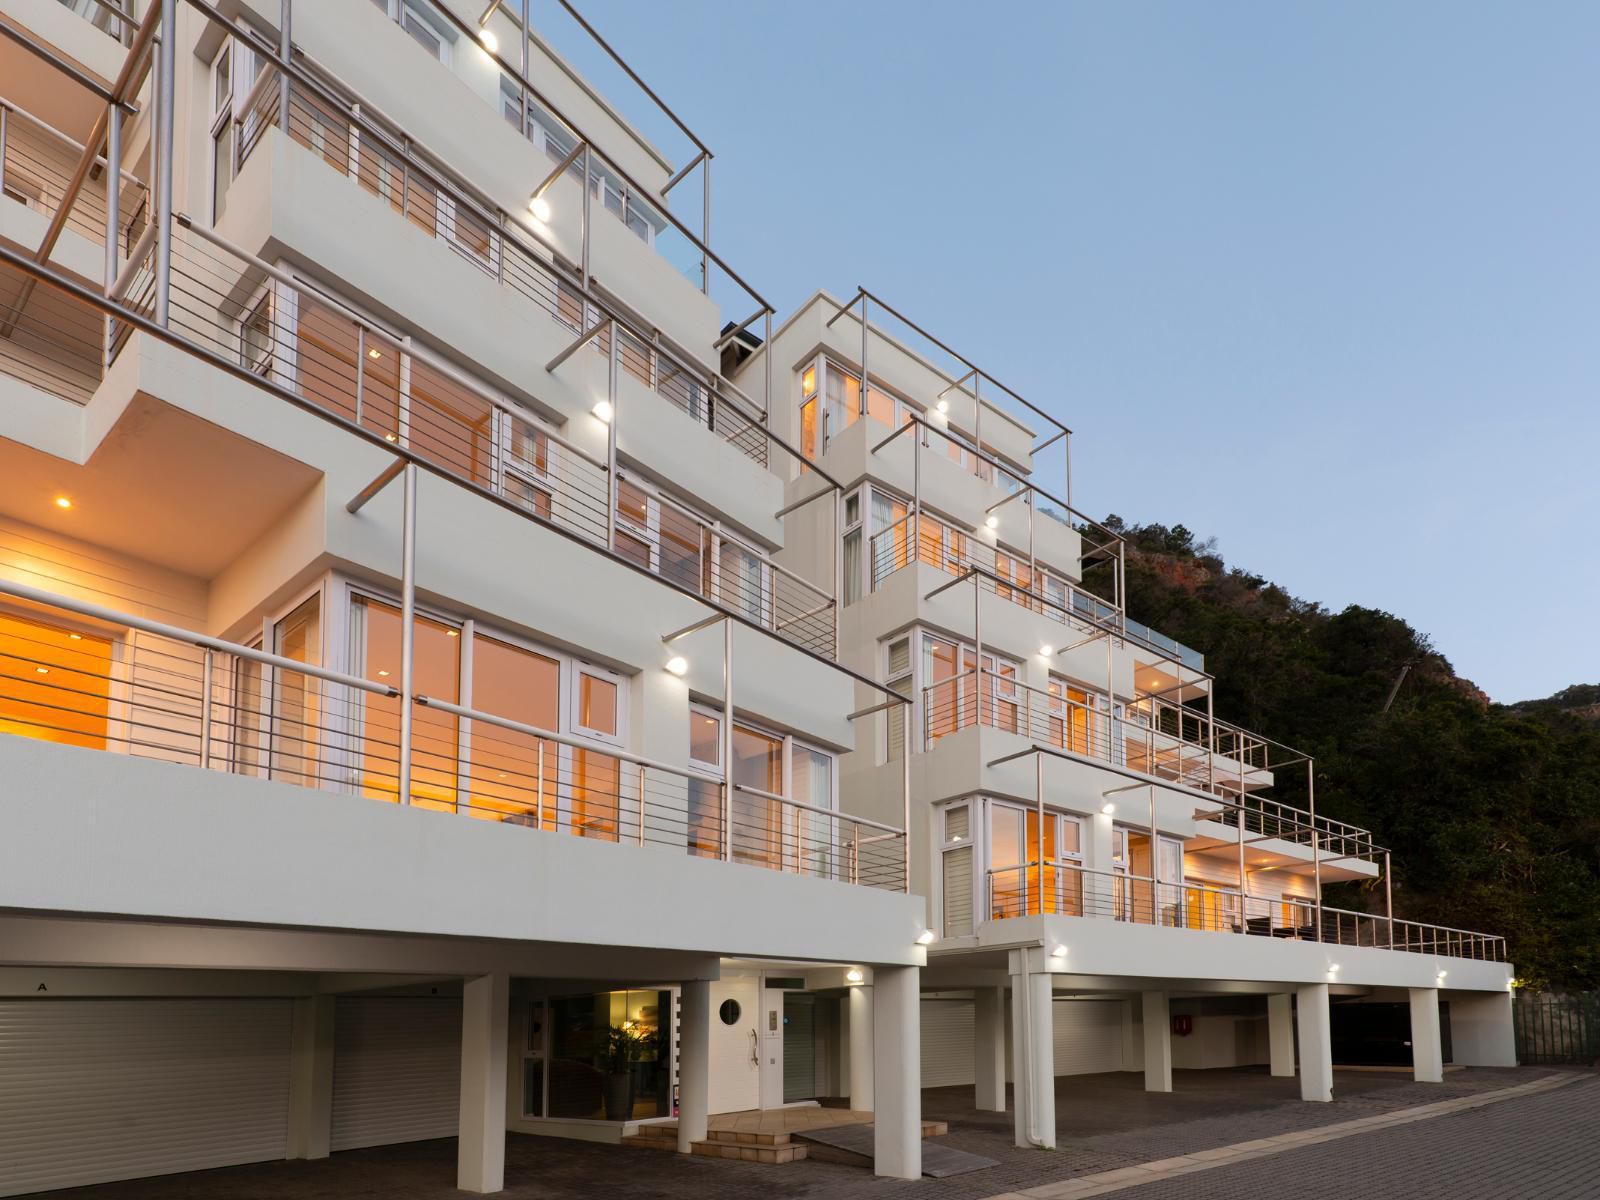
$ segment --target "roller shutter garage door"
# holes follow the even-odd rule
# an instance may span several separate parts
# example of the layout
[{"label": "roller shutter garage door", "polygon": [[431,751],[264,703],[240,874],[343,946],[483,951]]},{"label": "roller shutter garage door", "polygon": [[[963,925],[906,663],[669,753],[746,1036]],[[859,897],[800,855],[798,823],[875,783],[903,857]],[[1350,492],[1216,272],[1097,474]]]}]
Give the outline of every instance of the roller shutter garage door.
[{"label": "roller shutter garage door", "polygon": [[458,1136],[462,1009],[459,997],[340,997],[336,1011],[331,1147],[332,1151]]},{"label": "roller shutter garage door", "polygon": [[1053,1005],[1053,1060],[1057,1076],[1122,1071],[1124,1064],[1122,1049],[1122,1002],[1094,1000],[1058,1000]]},{"label": "roller shutter garage door", "polygon": [[973,1084],[975,1068],[975,1008],[970,999],[923,999],[920,1006],[921,1026],[921,1062],[922,1086],[926,1088]]},{"label": "roller shutter garage door", "polygon": [[291,1002],[285,999],[90,999],[0,1001],[0,1196],[283,1158],[287,1139]]}]

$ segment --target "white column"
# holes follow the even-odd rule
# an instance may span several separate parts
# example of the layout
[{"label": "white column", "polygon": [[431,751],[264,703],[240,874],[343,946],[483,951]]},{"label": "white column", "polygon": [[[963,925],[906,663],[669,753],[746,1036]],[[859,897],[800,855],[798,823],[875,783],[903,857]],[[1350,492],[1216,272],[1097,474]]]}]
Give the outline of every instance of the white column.
[{"label": "white column", "polygon": [[290,1159],[317,1159],[329,1157],[330,1147],[336,997],[329,995],[296,998],[293,1005],[289,1100],[289,1125],[286,1157]]},{"label": "white column", "polygon": [[504,973],[471,978],[464,982],[458,1156],[458,1189],[482,1194],[503,1191],[506,1136],[506,1099],[509,1003],[509,978]]},{"label": "white column", "polygon": [[1027,955],[1032,959],[1030,966],[1042,966],[1038,951],[1020,950],[1011,952],[1013,1037],[1014,1141],[1019,1148],[1054,1148],[1056,1135],[1053,1046],[1053,1021],[1051,975],[1039,970],[1032,970],[1024,977],[1022,970]]},{"label": "white column", "polygon": [[1160,991],[1145,991],[1142,996],[1144,1064],[1144,1087],[1147,1092],[1172,1092],[1171,1021],[1167,994]]},{"label": "white column", "polygon": [[1410,988],[1409,994],[1410,1022],[1414,1080],[1420,1082],[1443,1082],[1443,1065],[1438,992],[1437,988]]},{"label": "white column", "polygon": [[1287,993],[1268,995],[1267,1000],[1270,1065],[1270,1074],[1274,1077],[1293,1077],[1295,1073],[1294,1026],[1293,1018],[1292,995]]},{"label": "white column", "polygon": [[921,1179],[920,972],[916,967],[877,968],[874,975],[873,1017],[874,1101],[874,1174],[903,1179]]},{"label": "white column", "polygon": [[693,1143],[705,1140],[708,1134],[709,1060],[711,1029],[710,990],[709,981],[695,980],[682,983],[680,993],[678,1066],[679,1080],[679,1107],[677,1149],[679,1153],[690,1154]]},{"label": "white column", "polygon": [[1450,1019],[1453,1062],[1457,1065],[1507,1067],[1517,1066],[1516,1046],[1513,1019],[1513,998],[1509,991],[1499,992],[1471,993],[1456,991],[1450,997]]},{"label": "white column", "polygon": [[848,995],[849,1039],[850,1056],[849,1069],[849,1093],[850,1109],[857,1111],[874,1111],[874,998],[871,986],[864,983],[850,987]]},{"label": "white column", "polygon": [[975,1021],[974,1049],[975,1061],[975,1108],[980,1111],[1004,1112],[1006,1107],[1005,987],[981,987],[974,991]]},{"label": "white column", "polygon": [[1332,1100],[1332,1078],[1329,987],[1325,984],[1299,986],[1296,993],[1296,1011],[1302,1100],[1325,1102]]}]

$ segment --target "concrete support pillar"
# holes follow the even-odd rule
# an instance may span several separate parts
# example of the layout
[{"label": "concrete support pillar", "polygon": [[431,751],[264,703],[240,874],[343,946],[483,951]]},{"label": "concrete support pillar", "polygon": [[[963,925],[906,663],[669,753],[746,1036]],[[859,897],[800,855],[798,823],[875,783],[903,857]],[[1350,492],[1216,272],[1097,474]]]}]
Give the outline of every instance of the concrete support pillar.
[{"label": "concrete support pillar", "polygon": [[330,1149],[336,997],[329,995],[296,998],[292,1018],[288,1137],[285,1156],[290,1159],[317,1159],[329,1157]]},{"label": "concrete support pillar", "polygon": [[1443,1063],[1438,990],[1434,988],[1410,988],[1409,993],[1410,1021],[1414,1079],[1418,1082],[1443,1082]]},{"label": "concrete support pillar", "polygon": [[1513,1018],[1513,997],[1509,991],[1480,993],[1454,992],[1449,997],[1452,1060],[1456,1065],[1506,1067],[1518,1065]]},{"label": "concrete support pillar", "polygon": [[466,979],[463,990],[463,1009],[458,1156],[458,1189],[484,1194],[503,1190],[506,1137],[506,1100],[509,1003],[509,978],[504,973]]},{"label": "concrete support pillar", "polygon": [[1144,1064],[1144,1087],[1147,1092],[1172,1092],[1171,1020],[1167,994],[1160,991],[1145,991],[1142,996]]},{"label": "concrete support pillar", "polygon": [[915,967],[888,967],[875,970],[873,1003],[874,1171],[879,1176],[913,1180],[921,1178],[920,971]]},{"label": "concrete support pillar", "polygon": [[1298,1043],[1302,1100],[1328,1103],[1332,1098],[1331,1040],[1328,984],[1299,986],[1296,993],[1296,1013],[1298,1029]]},{"label": "concrete support pillar", "polygon": [[1270,1074],[1274,1077],[1293,1077],[1295,1073],[1294,1029],[1292,995],[1285,993],[1267,996]]},{"label": "concrete support pillar", "polygon": [[857,1111],[874,1111],[874,1000],[872,987],[864,983],[850,988],[848,994],[849,1043],[850,1052],[849,1073],[849,1093],[850,1109]]},{"label": "concrete support pillar", "polygon": [[1005,987],[985,987],[974,990],[975,1024],[974,1048],[975,1058],[975,1108],[980,1111],[1004,1112],[1006,1107]]},{"label": "concrete support pillar", "polygon": [[679,1107],[677,1149],[679,1153],[690,1154],[693,1143],[707,1139],[708,1134],[709,1064],[711,1029],[710,991],[709,981],[697,980],[682,983],[680,993],[678,1064],[679,1082]]},{"label": "concrete support pillar", "polygon": [[[1056,1137],[1053,1046],[1052,976],[1036,968],[1023,975],[1024,956],[1036,956],[1037,951],[1011,951],[1013,1040],[1014,1138],[1017,1147],[1054,1149]],[[1035,957],[1031,967],[1043,966]]]}]

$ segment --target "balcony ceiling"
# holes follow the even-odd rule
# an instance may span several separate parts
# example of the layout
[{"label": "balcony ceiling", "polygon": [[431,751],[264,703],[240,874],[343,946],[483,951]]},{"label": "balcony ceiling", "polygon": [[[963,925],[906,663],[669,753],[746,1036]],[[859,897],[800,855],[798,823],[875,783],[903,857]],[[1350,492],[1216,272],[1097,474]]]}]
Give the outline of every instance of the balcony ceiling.
[{"label": "balcony ceiling", "polygon": [[[9,37],[0,36],[0,94],[12,104],[82,143],[105,104],[87,90],[22,47]],[[86,74],[95,75],[93,70],[84,67]],[[111,81],[101,80],[109,87]]]},{"label": "balcony ceiling", "polygon": [[[203,579],[212,578],[259,538],[322,477],[315,469],[141,393],[135,398],[86,464],[81,466],[0,437],[0,506],[15,519]],[[69,497],[73,508],[64,511],[54,504],[57,496]]]}]

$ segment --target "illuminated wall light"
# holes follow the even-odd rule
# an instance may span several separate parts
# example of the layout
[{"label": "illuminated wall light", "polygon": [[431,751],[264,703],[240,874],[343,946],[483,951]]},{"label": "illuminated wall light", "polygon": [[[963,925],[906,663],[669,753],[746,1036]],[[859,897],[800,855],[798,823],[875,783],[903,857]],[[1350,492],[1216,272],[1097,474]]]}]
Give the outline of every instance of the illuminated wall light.
[{"label": "illuminated wall light", "polygon": [[859,984],[863,982],[864,978],[864,972],[859,968],[853,968],[846,971],[845,976],[846,981],[851,984]]},{"label": "illuminated wall light", "polygon": [[1116,802],[1108,801],[1101,806],[1101,813],[1108,816],[1116,813]]},{"label": "illuminated wall light", "polygon": [[551,215],[551,207],[548,201],[542,196],[531,197],[528,207],[531,214],[542,223],[547,223]]},{"label": "illuminated wall light", "polygon": [[386,677],[391,673],[387,670],[381,669],[376,672],[379,677]]},{"label": "illuminated wall light", "polygon": [[1328,965],[1327,970],[1328,974],[1335,975],[1341,970],[1340,964],[1336,963],[1332,963]]},{"label": "illuminated wall light", "polygon": [[1040,647],[1039,652],[1040,656],[1047,658],[1053,657],[1056,651],[1054,646],[1049,644],[1045,644]]},{"label": "illuminated wall light", "polygon": [[985,523],[986,528],[993,530],[997,529],[999,522],[998,516],[991,514],[986,518]]},{"label": "illuminated wall light", "polygon": [[491,30],[484,28],[479,33],[479,39],[484,48],[491,54],[497,53],[499,48],[498,36]]},{"label": "illuminated wall light", "polygon": [[610,401],[602,400],[593,405],[592,413],[601,423],[609,424],[614,416],[614,410]]},{"label": "illuminated wall light", "polygon": [[675,655],[668,659],[663,668],[670,674],[679,677],[684,676],[688,669],[687,659],[680,655]]},{"label": "illuminated wall light", "polygon": [[63,496],[57,496],[53,502],[56,507],[63,510],[70,510],[73,506],[73,502],[70,498]]},{"label": "illuminated wall light", "polygon": [[936,405],[936,410],[941,414],[947,414],[949,410],[949,402],[944,399],[940,399]]},{"label": "illuminated wall light", "polygon": [[1065,945],[1057,944],[1050,949],[1050,957],[1054,959],[1064,959],[1068,953],[1068,949]]},{"label": "illuminated wall light", "polygon": [[925,929],[916,939],[917,944],[926,946],[932,943],[936,938],[935,932],[930,929]]}]

